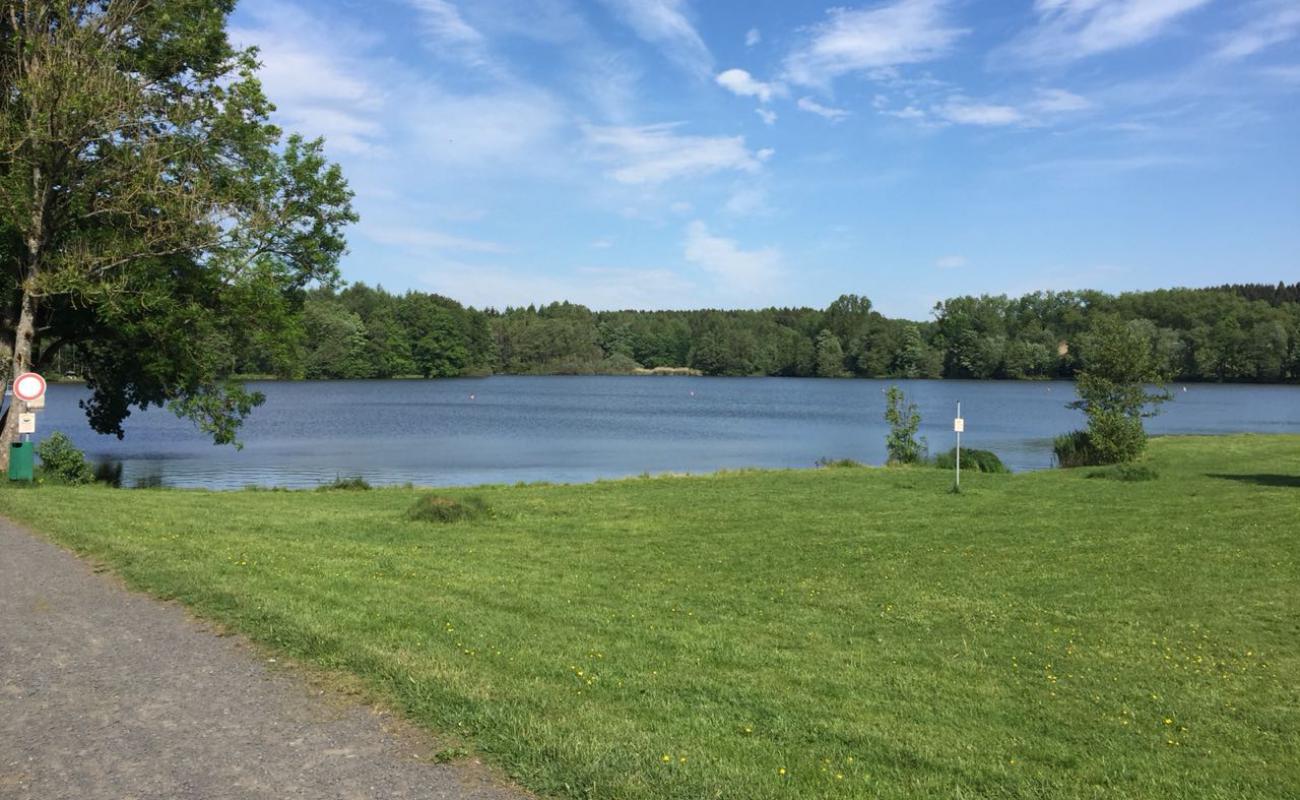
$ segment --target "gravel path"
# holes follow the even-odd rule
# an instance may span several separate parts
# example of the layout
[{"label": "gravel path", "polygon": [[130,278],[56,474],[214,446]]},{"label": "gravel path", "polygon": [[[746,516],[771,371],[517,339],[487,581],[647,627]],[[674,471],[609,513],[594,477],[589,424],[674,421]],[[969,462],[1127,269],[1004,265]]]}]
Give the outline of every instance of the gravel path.
[{"label": "gravel path", "polygon": [[434,764],[429,756],[438,749],[433,740],[389,715],[317,687],[271,662],[237,636],[221,636],[190,618],[180,606],[131,592],[110,576],[96,574],[89,564],[0,518],[0,798],[19,800],[217,800],[255,798],[502,800],[523,798],[523,793],[504,788],[475,763]]}]

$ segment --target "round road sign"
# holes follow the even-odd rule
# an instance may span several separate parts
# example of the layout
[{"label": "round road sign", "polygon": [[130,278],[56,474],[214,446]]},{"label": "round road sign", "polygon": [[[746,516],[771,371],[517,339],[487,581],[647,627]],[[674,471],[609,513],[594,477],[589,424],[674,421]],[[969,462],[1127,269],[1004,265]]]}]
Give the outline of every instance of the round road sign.
[{"label": "round road sign", "polygon": [[14,380],[13,389],[15,397],[25,402],[30,402],[40,399],[46,392],[46,382],[42,376],[36,373],[29,372],[21,374]]}]

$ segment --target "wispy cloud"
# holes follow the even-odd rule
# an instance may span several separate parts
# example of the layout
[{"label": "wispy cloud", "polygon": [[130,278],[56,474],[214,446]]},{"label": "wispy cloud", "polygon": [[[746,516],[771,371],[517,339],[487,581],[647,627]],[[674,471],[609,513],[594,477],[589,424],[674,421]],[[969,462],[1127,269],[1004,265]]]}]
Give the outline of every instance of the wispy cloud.
[{"label": "wispy cloud", "polygon": [[951,123],[979,126],[1003,126],[1019,124],[1026,121],[1025,115],[1018,109],[1012,106],[977,102],[962,98],[955,98],[935,108],[934,112],[941,118]]},{"label": "wispy cloud", "polygon": [[895,0],[886,4],[864,9],[833,8],[828,11],[828,19],[812,27],[804,41],[786,57],[784,65],[786,79],[795,84],[825,88],[836,78],[849,73],[931,61],[947,54],[966,30],[953,26],[948,20],[948,0]]},{"label": "wispy cloud", "polygon": [[768,109],[763,108],[754,109],[755,111],[765,124],[769,126],[774,125],[778,117],[777,113]]},{"label": "wispy cloud", "polygon": [[560,301],[576,302],[597,310],[618,310],[630,308],[661,308],[666,309],[694,307],[702,292],[695,282],[673,270],[661,268],[582,267],[559,274],[542,274],[534,269],[499,265],[470,264],[453,260],[442,260],[434,263],[435,270],[424,273],[422,282],[426,288],[478,307],[522,306]]},{"label": "wispy cloud", "polygon": [[845,109],[827,106],[820,103],[810,97],[801,97],[796,104],[798,108],[807,112],[817,115],[834,122],[838,122],[851,114]]},{"label": "wispy cloud", "polygon": [[[1067,115],[1088,110],[1093,107],[1092,102],[1085,97],[1063,89],[1039,89],[1031,99],[1013,103],[979,101],[957,95],[931,109],[931,115],[935,118],[954,124],[993,127],[1017,125],[1026,127],[1046,125]],[[919,119],[926,115],[919,114],[915,117]]]},{"label": "wispy cloud", "polygon": [[510,248],[500,243],[451,235],[421,227],[364,223],[358,227],[364,236],[378,243],[396,246],[411,251],[421,252],[431,250],[454,250],[481,253],[500,253],[509,252]]},{"label": "wispy cloud", "polygon": [[968,262],[965,256],[957,255],[949,255],[936,259],[935,266],[941,269],[958,269],[966,266]]},{"label": "wispy cloud", "polygon": [[365,72],[351,56],[334,57],[330,42],[336,42],[344,53],[363,52],[374,43],[360,34],[345,35],[341,40],[295,6],[276,2],[266,2],[253,7],[254,26],[232,29],[231,38],[242,45],[257,45],[262,66],[259,76],[267,93],[277,104],[279,122],[287,128],[312,136],[325,136],[332,153],[370,156],[382,152],[386,129],[376,121],[389,93],[384,86],[365,77]]},{"label": "wispy cloud", "polygon": [[1214,57],[1219,60],[1230,61],[1245,58],[1292,39],[1300,33],[1300,5],[1293,0],[1265,0],[1248,5],[1245,10],[1251,18],[1243,26],[1223,37]]},{"label": "wispy cloud", "polygon": [[715,79],[716,83],[739,96],[756,97],[761,103],[766,103],[783,90],[779,85],[760,81],[754,78],[750,73],[743,69],[733,68],[718,74]]},{"label": "wispy cloud", "polygon": [[473,66],[485,66],[489,63],[486,39],[478,30],[466,22],[456,5],[449,0],[408,0],[419,14],[422,30],[428,38],[426,43],[431,52],[442,55],[451,54]]},{"label": "wispy cloud", "polygon": [[750,28],[747,32],[744,40],[746,47],[753,47],[760,43],[762,40],[761,32],[756,28]]},{"label": "wispy cloud", "polygon": [[701,77],[713,73],[713,58],[708,48],[687,15],[688,0],[602,0],[611,8],[643,39],[661,48],[665,55],[685,70]]},{"label": "wispy cloud", "polygon": [[774,247],[755,250],[743,250],[735,240],[712,235],[704,223],[698,220],[688,224],[684,249],[684,260],[700,267],[735,288],[743,292],[756,293],[768,288],[781,274],[782,254]]},{"label": "wispy cloud", "polygon": [[1008,55],[1014,60],[1033,64],[1070,62],[1103,53],[1142,44],[1166,32],[1174,22],[1184,15],[1207,4],[1212,0],[1034,0],[1036,24],[1016,39],[1002,55]]},{"label": "wispy cloud", "polygon": [[755,173],[772,154],[771,150],[750,151],[742,137],[684,135],[677,132],[680,124],[671,123],[645,126],[583,126],[582,131],[587,148],[593,157],[610,166],[609,176],[622,184],[657,184],[679,178],[699,176],[724,171]]}]

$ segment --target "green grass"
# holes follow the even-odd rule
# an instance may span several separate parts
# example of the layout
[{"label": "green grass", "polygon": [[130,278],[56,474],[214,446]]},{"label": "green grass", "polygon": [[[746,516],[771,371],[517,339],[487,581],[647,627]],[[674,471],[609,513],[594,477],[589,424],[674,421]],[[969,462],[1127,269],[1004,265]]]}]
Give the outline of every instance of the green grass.
[{"label": "green grass", "polygon": [[1159,481],[1087,480],[1086,470],[963,476],[963,494],[948,494],[950,476],[934,469],[851,469],[732,473],[706,477],[641,479],[585,485],[478,488],[494,514],[472,522],[433,526],[405,518],[419,491],[219,493],[50,487],[0,493],[0,510],[108,563],[133,584],[190,606],[300,660],[353,674],[416,721],[460,739],[534,791],[571,798],[1294,798],[1300,795],[1300,436],[1156,439],[1149,460]]}]

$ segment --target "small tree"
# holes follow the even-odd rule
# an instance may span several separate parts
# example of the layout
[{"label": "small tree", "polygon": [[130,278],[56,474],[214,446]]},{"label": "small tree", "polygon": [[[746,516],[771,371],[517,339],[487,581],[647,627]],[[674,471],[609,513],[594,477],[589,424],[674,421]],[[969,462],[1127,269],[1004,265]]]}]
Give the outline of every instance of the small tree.
[{"label": "small tree", "polygon": [[1081,343],[1081,370],[1076,377],[1076,392],[1080,399],[1070,404],[1070,408],[1082,410],[1088,418],[1087,444],[1096,461],[1103,463],[1120,463],[1134,460],[1144,451],[1147,438],[1141,419],[1155,414],[1159,404],[1172,398],[1163,387],[1149,393],[1147,386],[1163,384],[1168,378],[1155,356],[1150,341],[1139,328],[1113,315],[1104,315],[1097,318]]},{"label": "small tree", "polygon": [[917,406],[913,403],[907,403],[904,393],[896,386],[890,386],[887,392],[887,406],[884,418],[891,427],[887,438],[888,464],[910,464],[920,462],[923,458],[926,447],[923,439],[918,441],[916,436],[921,420]]}]

